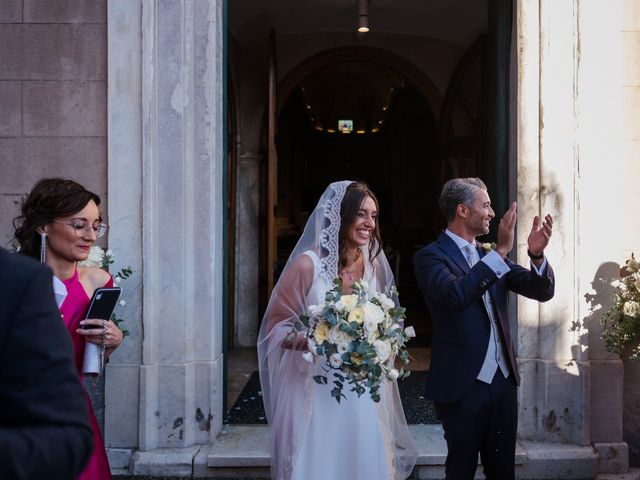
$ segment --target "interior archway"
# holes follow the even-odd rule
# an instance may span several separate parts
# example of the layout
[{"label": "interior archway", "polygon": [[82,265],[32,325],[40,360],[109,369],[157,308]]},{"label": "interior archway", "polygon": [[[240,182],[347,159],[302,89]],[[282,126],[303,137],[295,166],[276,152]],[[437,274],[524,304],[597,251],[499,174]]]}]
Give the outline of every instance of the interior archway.
[{"label": "interior archway", "polygon": [[435,237],[442,224],[437,208],[437,197],[440,186],[440,166],[437,156],[437,113],[422,89],[406,75],[382,63],[364,59],[343,59],[312,69],[289,89],[289,95],[281,101],[277,128],[278,174],[276,218],[277,226],[277,264],[282,267],[301,233],[307,218],[327,184],[340,179],[362,180],[370,185],[380,201],[380,223],[385,250],[395,274],[403,306],[407,307],[407,323],[414,326],[422,344],[429,341],[430,321],[417,287],[412,268],[412,254]]}]

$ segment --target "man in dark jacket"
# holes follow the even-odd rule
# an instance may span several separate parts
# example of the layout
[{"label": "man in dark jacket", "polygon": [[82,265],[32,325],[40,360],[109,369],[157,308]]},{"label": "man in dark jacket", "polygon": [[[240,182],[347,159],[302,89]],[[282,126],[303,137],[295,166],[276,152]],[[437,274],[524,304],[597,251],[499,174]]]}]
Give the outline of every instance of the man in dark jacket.
[{"label": "man in dark jacket", "polygon": [[52,284],[52,275],[49,269],[24,256],[10,253],[0,247],[0,478],[16,480],[29,479],[73,479],[81,472],[92,451],[93,443],[84,394],[74,367],[72,345],[55,302]]},{"label": "man in dark jacket", "polygon": [[444,184],[439,203],[448,226],[436,241],[419,250],[414,257],[415,273],[433,322],[432,353],[425,397],[433,400],[444,429],[448,450],[446,465],[446,480],[473,480],[479,453],[487,480],[508,480],[514,478],[517,425],[517,388],[519,375],[509,321],[508,294],[509,290],[541,302],[551,299],[554,293],[554,274],[543,253],[552,233],[552,219],[549,214],[543,220],[535,216],[528,240],[528,253],[531,260],[531,271],[512,262],[506,257],[513,247],[517,205],[515,201],[500,221],[496,249],[483,249],[475,238],[489,233],[489,223],[495,215],[484,183],[479,178],[456,178]]}]

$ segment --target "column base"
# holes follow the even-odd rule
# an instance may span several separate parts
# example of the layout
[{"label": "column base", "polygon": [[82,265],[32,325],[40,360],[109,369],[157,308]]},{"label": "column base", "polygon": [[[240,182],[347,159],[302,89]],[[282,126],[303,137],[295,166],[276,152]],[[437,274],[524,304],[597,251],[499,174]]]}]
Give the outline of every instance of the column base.
[{"label": "column base", "polygon": [[598,473],[626,473],[629,469],[629,453],[627,443],[623,442],[616,443],[594,443],[593,446],[598,454],[599,460]]}]

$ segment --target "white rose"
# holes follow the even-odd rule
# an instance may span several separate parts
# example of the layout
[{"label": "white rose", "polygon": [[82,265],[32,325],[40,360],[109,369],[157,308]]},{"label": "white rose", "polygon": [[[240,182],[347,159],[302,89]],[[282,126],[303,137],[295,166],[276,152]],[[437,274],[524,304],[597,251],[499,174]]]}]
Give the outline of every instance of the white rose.
[{"label": "white rose", "polygon": [[314,357],[313,353],[310,351],[306,351],[308,352],[303,353],[302,358],[303,356],[304,360],[308,362],[309,363],[313,363]]},{"label": "white rose", "polygon": [[405,335],[410,338],[414,338],[416,335],[415,330],[413,326],[408,326],[410,327],[406,327],[404,330]]},{"label": "white rose", "polygon": [[640,273],[636,273],[634,276],[635,280],[635,285],[636,289],[640,291]]},{"label": "white rose", "polygon": [[105,255],[105,251],[100,247],[95,245],[90,248],[88,258],[78,263],[80,266],[89,267],[101,267]]},{"label": "white rose", "polygon": [[397,369],[393,368],[387,372],[387,376],[390,380],[394,381],[395,379],[396,381],[399,376],[399,373]]},{"label": "white rose", "polygon": [[395,307],[395,305],[393,301],[388,297],[384,294],[380,293],[376,293],[375,297],[380,303],[382,307],[385,312]]},{"label": "white rose", "polygon": [[623,309],[623,313],[628,316],[633,317],[637,317],[640,313],[640,303],[635,301],[629,301],[624,304]]},{"label": "white rose", "polygon": [[388,359],[391,352],[391,346],[386,342],[381,340],[377,340],[373,342],[373,346],[376,352],[378,359],[379,363],[384,363]]},{"label": "white rose", "polygon": [[367,301],[364,307],[365,323],[367,319],[378,324],[384,322],[385,315],[382,309],[378,306],[368,301]]},{"label": "white rose", "polygon": [[342,359],[340,355],[336,353],[335,353],[331,355],[329,360],[330,364],[333,368],[338,368],[343,364]]},{"label": "white rose", "polygon": [[339,325],[334,325],[329,331],[328,335],[328,339],[332,344],[337,345],[341,343],[349,342],[351,339],[349,335],[345,332],[339,329]]},{"label": "white rose", "polygon": [[356,305],[358,300],[358,296],[354,294],[348,295],[343,295],[340,299],[335,305],[337,310],[340,312],[346,311],[350,311]]}]

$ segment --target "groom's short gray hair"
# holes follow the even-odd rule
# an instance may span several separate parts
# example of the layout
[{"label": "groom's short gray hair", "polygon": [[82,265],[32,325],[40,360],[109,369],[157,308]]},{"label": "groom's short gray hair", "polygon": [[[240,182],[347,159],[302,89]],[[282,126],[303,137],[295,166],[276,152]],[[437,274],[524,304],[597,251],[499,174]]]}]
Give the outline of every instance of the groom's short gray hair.
[{"label": "groom's short gray hair", "polygon": [[479,178],[473,176],[468,178],[455,178],[447,181],[443,187],[439,199],[439,205],[442,213],[448,223],[455,219],[457,206],[460,204],[468,205],[474,201],[476,189],[487,190],[485,183]]}]

